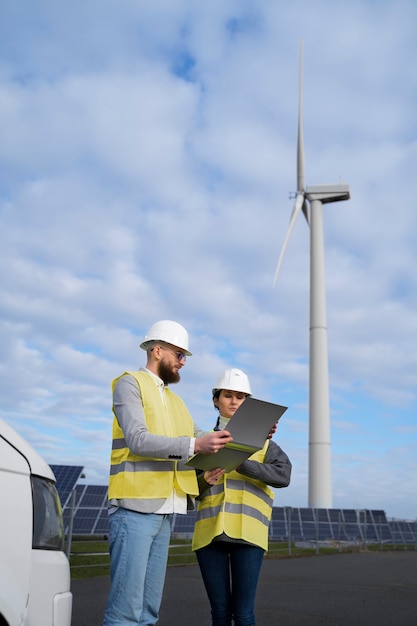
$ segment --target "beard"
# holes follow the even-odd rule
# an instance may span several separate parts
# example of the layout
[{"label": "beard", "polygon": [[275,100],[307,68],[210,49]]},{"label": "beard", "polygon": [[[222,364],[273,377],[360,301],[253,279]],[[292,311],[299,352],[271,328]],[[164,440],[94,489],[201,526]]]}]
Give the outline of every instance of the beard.
[{"label": "beard", "polygon": [[158,375],[163,381],[165,385],[177,383],[180,381],[180,375],[178,370],[173,369],[172,365],[168,365],[165,361],[161,360],[159,364],[159,368]]}]

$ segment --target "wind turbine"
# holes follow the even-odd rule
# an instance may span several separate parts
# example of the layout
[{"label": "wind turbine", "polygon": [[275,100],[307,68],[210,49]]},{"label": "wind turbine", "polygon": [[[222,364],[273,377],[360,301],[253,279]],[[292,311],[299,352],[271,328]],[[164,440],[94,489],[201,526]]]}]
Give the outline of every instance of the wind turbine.
[{"label": "wind turbine", "polygon": [[310,227],[310,343],[309,366],[309,475],[308,506],[314,508],[332,508],[331,460],[329,389],[326,308],[323,221],[323,204],[342,201],[350,198],[349,186],[345,184],[325,185],[305,187],[303,131],[302,126],[302,44],[300,43],[299,78],[299,97],[297,155],[297,192],[288,228],[278,262],[273,283],[275,287],[289,239],[300,212],[303,212]]}]

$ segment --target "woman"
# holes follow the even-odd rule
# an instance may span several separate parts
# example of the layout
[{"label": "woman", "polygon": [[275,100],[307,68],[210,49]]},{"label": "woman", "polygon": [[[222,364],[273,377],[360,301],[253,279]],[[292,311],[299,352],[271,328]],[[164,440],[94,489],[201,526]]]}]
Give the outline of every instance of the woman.
[{"label": "woman", "polygon": [[[263,448],[254,454],[233,471],[226,473],[220,468],[199,474],[200,491],[196,521],[193,538],[193,548],[196,554],[211,607],[212,626],[231,626],[232,622],[237,626],[251,626],[255,624],[254,604],[258,580],[264,554],[268,546],[268,530],[273,501],[273,492],[267,485],[277,488],[289,486],[291,471],[291,463],[281,448],[269,438]],[[213,404],[220,413],[214,430],[224,429],[228,421],[251,392],[249,379],[243,371],[233,368],[222,373],[213,389]]]}]

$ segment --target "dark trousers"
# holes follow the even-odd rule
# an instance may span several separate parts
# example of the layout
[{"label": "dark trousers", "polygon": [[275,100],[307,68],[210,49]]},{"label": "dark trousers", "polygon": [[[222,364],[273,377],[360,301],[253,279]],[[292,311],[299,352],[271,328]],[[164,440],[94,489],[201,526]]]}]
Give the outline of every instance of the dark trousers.
[{"label": "dark trousers", "polygon": [[212,621],[212,626],[231,626],[233,617],[235,626],[251,626],[255,625],[254,605],[258,580],[264,553],[262,548],[247,544],[231,543],[219,541],[196,551],[196,554],[211,607]]}]

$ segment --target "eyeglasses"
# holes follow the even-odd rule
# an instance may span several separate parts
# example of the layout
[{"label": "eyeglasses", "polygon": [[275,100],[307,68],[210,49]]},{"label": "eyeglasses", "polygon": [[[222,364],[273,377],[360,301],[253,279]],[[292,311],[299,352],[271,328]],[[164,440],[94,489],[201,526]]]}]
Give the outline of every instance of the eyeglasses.
[{"label": "eyeglasses", "polygon": [[174,354],[179,362],[182,360],[186,361],[186,355],[184,352],[180,351],[172,350],[174,349],[164,346],[160,345],[161,348],[165,350],[169,351]]}]

